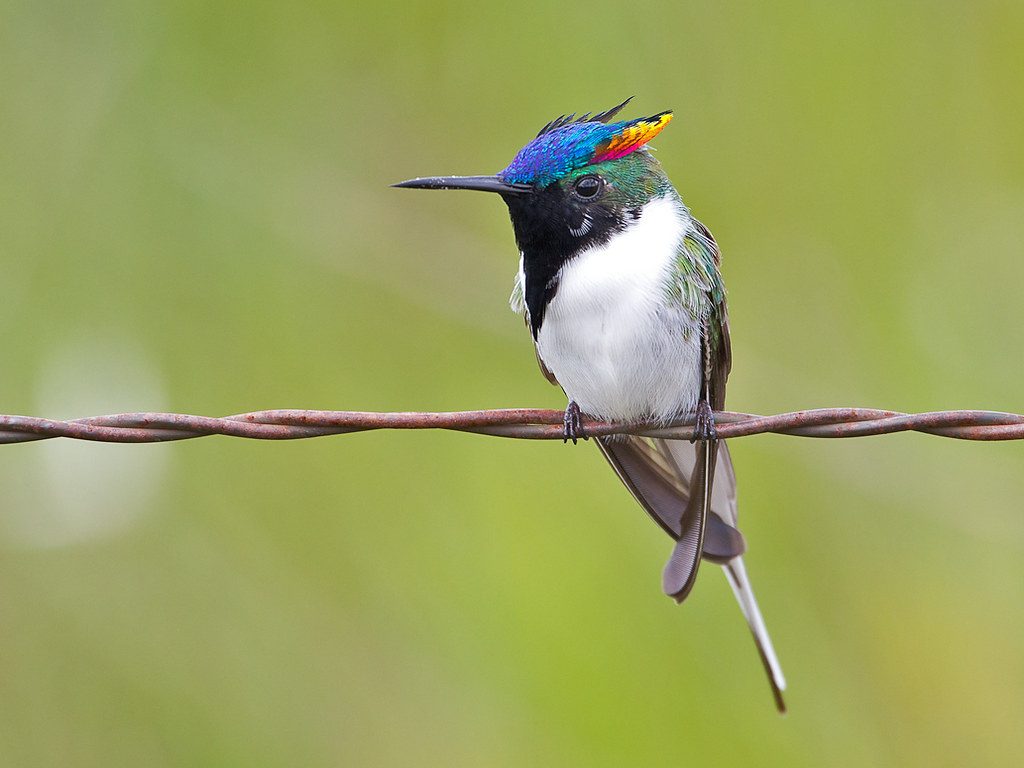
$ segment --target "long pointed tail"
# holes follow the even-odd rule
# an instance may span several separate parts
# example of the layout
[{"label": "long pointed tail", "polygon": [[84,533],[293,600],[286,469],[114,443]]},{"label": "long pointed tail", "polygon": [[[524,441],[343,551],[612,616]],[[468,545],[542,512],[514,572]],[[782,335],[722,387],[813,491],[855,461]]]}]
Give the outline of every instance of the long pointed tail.
[{"label": "long pointed tail", "polygon": [[786,714],[786,707],[782,694],[786,687],[786,681],[749,581],[742,557],[737,557],[722,566],[726,576],[749,626],[770,683],[777,708],[781,714]]},{"label": "long pointed tail", "polygon": [[[722,566],[750,629],[769,680],[778,710],[785,714],[786,708],[782,695],[786,682],[755,597],[741,556],[747,546],[737,527],[736,479],[729,452],[724,442],[718,442],[709,514],[703,515],[705,504],[696,503],[703,489],[696,480],[708,458],[699,446],[676,440],[648,441],[637,437],[597,439],[599,446],[624,483],[648,513],[677,542],[665,573],[671,577],[665,591],[675,598],[678,583],[687,587],[679,591],[684,598],[692,584],[701,557]],[[688,529],[704,528],[700,517],[706,517],[706,529],[701,536],[687,536]]]}]

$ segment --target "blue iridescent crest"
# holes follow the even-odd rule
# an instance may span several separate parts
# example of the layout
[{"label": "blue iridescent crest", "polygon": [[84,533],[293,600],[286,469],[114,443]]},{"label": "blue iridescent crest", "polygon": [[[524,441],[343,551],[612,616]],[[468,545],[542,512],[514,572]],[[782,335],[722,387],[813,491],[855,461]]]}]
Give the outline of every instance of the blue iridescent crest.
[{"label": "blue iridescent crest", "polygon": [[672,117],[672,112],[663,112],[653,116],[609,124],[605,122],[615,115],[629,100],[614,108],[592,117],[588,114],[578,119],[573,116],[559,118],[545,126],[537,137],[521,149],[510,164],[497,176],[507,183],[526,183],[544,187],[582,167],[622,157],[641,147],[661,131]]}]

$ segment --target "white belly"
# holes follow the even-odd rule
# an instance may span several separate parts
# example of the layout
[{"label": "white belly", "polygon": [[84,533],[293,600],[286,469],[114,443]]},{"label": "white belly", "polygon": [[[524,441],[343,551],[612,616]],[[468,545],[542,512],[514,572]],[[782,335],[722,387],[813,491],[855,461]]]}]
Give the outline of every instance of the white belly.
[{"label": "white belly", "polygon": [[537,339],[538,354],[569,397],[588,415],[611,420],[628,420],[653,417],[666,419],[695,410],[700,393],[701,347],[699,324],[688,310],[668,301],[667,288],[688,219],[674,198],[666,197],[647,203],[638,222],[604,246],[580,253],[562,268],[556,293],[547,307]]}]

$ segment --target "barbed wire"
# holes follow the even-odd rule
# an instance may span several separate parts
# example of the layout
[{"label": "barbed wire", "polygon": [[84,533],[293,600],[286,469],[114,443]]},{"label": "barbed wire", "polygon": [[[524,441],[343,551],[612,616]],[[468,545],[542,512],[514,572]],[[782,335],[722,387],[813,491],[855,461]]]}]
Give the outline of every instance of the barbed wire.
[{"label": "barbed wire", "polygon": [[[267,440],[289,440],[382,429],[444,429],[522,439],[563,439],[563,411],[539,409],[513,409],[446,412],[362,412],[282,409],[252,412],[219,418],[169,413],[132,413],[90,417],[65,421],[14,415],[0,415],[0,443],[20,443],[61,437],[90,441],[125,443],[165,442],[215,435]],[[911,431],[967,440],[1012,440],[1024,438],[1024,414],[970,410],[930,412],[914,414],[863,408],[826,408],[764,416],[732,412],[715,412],[717,435],[723,439],[768,433],[824,438],[845,438]],[[636,423],[616,424],[591,420],[582,422],[587,435],[638,434],[654,437],[689,439],[693,432],[693,417],[669,424]]]}]

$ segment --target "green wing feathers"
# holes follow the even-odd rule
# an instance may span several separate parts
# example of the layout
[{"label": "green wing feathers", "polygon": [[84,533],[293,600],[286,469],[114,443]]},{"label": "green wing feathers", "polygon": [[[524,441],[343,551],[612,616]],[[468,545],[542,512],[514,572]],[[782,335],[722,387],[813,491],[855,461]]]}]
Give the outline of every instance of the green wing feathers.
[{"label": "green wing feathers", "polygon": [[721,256],[717,245],[709,230],[696,219],[691,219],[691,223],[681,243],[672,280],[669,285],[670,298],[690,312],[693,318],[707,329],[712,365],[710,385],[711,393],[711,406],[715,411],[724,408],[725,385],[731,366],[731,348],[725,286],[720,272]]}]

